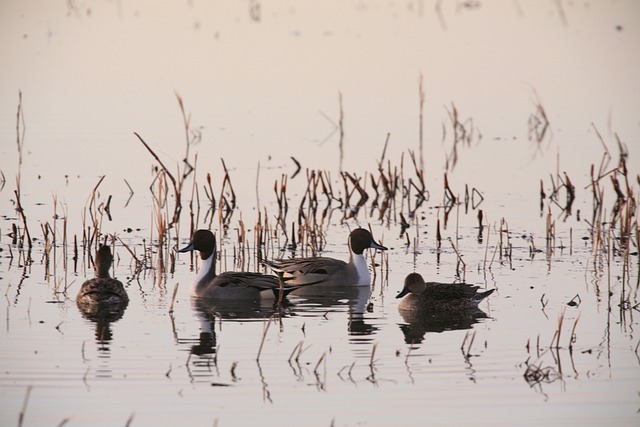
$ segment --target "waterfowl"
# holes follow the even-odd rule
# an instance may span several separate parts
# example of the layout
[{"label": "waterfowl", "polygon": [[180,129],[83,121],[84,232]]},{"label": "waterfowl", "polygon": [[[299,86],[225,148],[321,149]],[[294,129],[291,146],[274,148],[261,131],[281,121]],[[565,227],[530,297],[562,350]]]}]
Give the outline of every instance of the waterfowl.
[{"label": "waterfowl", "polygon": [[348,243],[350,254],[349,262],[327,257],[317,257],[268,260],[263,263],[279,274],[290,284],[301,285],[318,285],[337,286],[341,285],[364,286],[370,286],[370,275],[366,259],[363,253],[365,249],[370,248],[381,250],[386,250],[387,248],[377,243],[369,231],[363,228],[359,228],[352,231],[349,236]]},{"label": "waterfowl", "polygon": [[425,282],[422,276],[418,273],[411,273],[406,277],[403,289],[395,298],[400,298],[404,297],[399,304],[399,310],[434,312],[432,311],[445,312],[462,311],[476,309],[478,304],[484,299],[493,293],[495,289],[478,292],[479,286],[462,283],[447,283]]},{"label": "waterfowl", "polygon": [[[277,299],[280,291],[280,282],[276,276],[250,272],[226,272],[216,275],[216,237],[211,231],[204,229],[195,231],[189,245],[179,250],[181,253],[193,251],[199,251],[201,260],[199,270],[191,286],[191,295],[195,297],[217,299],[258,300],[262,295],[263,291],[270,291]],[[298,287],[287,284],[283,284],[284,295]]]},{"label": "waterfowl", "polygon": [[112,263],[113,258],[109,246],[103,245],[98,249],[94,263],[95,271],[95,278],[85,281],[78,293],[76,299],[78,306],[89,306],[97,304],[104,305],[124,305],[128,304],[129,299],[123,285],[119,280],[110,277],[109,271]]}]

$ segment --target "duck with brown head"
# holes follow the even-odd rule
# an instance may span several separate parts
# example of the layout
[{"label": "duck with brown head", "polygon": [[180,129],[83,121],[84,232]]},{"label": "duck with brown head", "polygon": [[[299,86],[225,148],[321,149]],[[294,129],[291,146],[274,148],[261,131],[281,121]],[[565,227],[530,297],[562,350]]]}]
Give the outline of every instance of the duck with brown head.
[{"label": "duck with brown head", "polygon": [[88,306],[98,304],[127,305],[129,299],[122,282],[110,276],[110,270],[113,258],[109,246],[103,245],[98,250],[94,261],[95,273],[95,277],[84,282],[76,297],[77,306]]},{"label": "duck with brown head", "polygon": [[411,273],[406,277],[403,289],[395,298],[403,298],[398,306],[399,310],[416,311],[436,311],[441,312],[467,310],[476,308],[480,302],[493,293],[495,289],[478,292],[479,286],[462,283],[449,283],[425,282],[422,276],[418,273]]}]

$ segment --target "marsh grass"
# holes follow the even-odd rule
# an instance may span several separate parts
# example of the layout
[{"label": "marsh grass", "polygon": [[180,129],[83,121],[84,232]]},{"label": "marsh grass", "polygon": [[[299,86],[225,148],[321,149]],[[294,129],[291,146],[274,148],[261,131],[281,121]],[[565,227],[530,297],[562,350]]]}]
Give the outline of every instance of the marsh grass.
[{"label": "marsh grass", "polygon": [[[206,172],[206,184],[201,187],[196,182],[198,157],[189,150],[201,137],[193,130],[181,99],[177,96],[185,127],[186,155],[175,176],[171,173],[147,143],[135,134],[160,167],[155,169],[150,191],[154,201],[150,214],[150,237],[140,245],[128,244],[116,235],[103,233],[104,217],[111,218],[111,194],[105,200],[100,191],[105,176],[101,177],[89,195],[83,213],[81,249],[74,233],[74,271],[82,249],[86,255],[86,266],[91,265],[93,251],[101,241],[119,242],[129,253],[131,276],[129,281],[138,280],[148,270],[153,270],[154,285],[166,286],[167,275],[174,271],[175,257],[171,242],[178,240],[182,195],[186,178],[192,177],[189,226],[191,233],[201,226],[199,191],[205,192],[210,229],[217,212],[221,264],[225,270],[228,257],[239,270],[263,269],[261,260],[289,251],[294,255],[317,256],[325,249],[334,210],[342,211],[341,224],[362,223],[369,205],[369,217],[377,219],[378,224],[367,224],[370,230],[374,227],[398,228],[400,237],[405,236],[409,249],[413,237],[414,264],[416,264],[424,221],[421,217],[421,210],[429,200],[422,154],[422,133],[419,156],[409,149],[406,172],[403,152],[398,166],[386,157],[391,137],[387,134],[382,154],[373,171],[353,172],[342,170],[337,180],[333,180],[329,171],[306,169],[306,188],[297,201],[292,182],[285,173],[274,181],[275,208],[271,211],[258,203],[255,223],[249,222],[238,207],[230,171],[222,158],[223,179],[217,192],[210,173]],[[637,191],[627,169],[624,145],[617,139],[621,156],[617,166],[609,168],[610,155],[607,150],[598,170],[591,164],[590,183],[593,207],[590,229],[592,249],[591,267],[597,276],[596,287],[606,275],[608,312],[612,302],[619,301],[621,315],[637,310],[633,286],[633,256],[637,256],[640,233],[637,217]],[[461,122],[454,104],[450,113],[454,136],[454,148],[447,160],[447,171],[442,176],[443,197],[441,206],[437,206],[435,239],[438,261],[443,238],[448,240],[456,257],[455,275],[465,282],[466,269],[459,231],[461,217],[477,211],[470,221],[477,222],[479,244],[484,244],[482,271],[491,271],[497,256],[500,263],[511,266],[514,249],[509,223],[504,217],[492,224],[483,210],[478,208],[485,198],[474,186],[465,185],[464,200],[453,192],[448,176],[458,158],[457,145],[467,145],[476,140],[473,121]],[[574,200],[581,195],[566,172],[559,173],[559,156],[556,174],[550,176],[552,187],[548,197],[540,179],[541,226],[545,231],[546,251],[549,264],[558,247],[556,240],[561,235]],[[563,377],[559,357],[565,340],[571,355],[577,340],[578,314],[567,337],[568,324],[563,305],[553,335],[547,347],[541,347],[539,334],[536,341],[537,362],[526,364],[524,378],[531,385],[554,381]],[[40,224],[44,242],[44,262],[47,279],[56,263],[56,250],[60,233],[56,220]],[[388,252],[376,252],[369,257],[373,273],[372,290],[381,281],[380,293],[389,282],[390,261]],[[262,335],[256,357],[266,400],[272,400],[259,364],[271,323],[283,317],[279,311],[264,319]],[[319,388],[325,388],[329,349],[316,360],[306,363],[313,371]],[[16,192],[18,212],[22,212],[23,230],[14,224],[14,237],[22,247],[30,240],[26,217],[21,205],[18,181]],[[301,357],[309,347],[301,339],[291,352],[287,360],[297,374],[302,376]],[[466,332],[460,349],[467,362],[472,355],[472,347],[477,334]],[[371,348],[368,380],[376,384],[377,342]],[[67,214],[65,210],[62,242],[65,274],[67,269]],[[615,288],[616,260],[622,260],[622,286]],[[449,213],[456,206],[455,231],[447,230]],[[554,356],[555,365],[546,366],[539,360],[548,352]],[[347,370],[349,380],[353,381],[354,362],[340,369],[338,376]],[[544,294],[540,297],[543,312],[554,306]],[[578,308],[582,302],[578,294],[565,306]],[[235,372],[239,362],[232,362],[230,372],[233,382],[240,381]],[[173,312],[178,290],[176,282],[168,312]],[[560,208],[565,221],[558,221],[552,211]],[[532,259],[537,250],[531,236],[529,252]],[[58,217],[58,200],[54,195],[54,218]],[[232,229],[232,217],[237,210],[239,219]],[[383,245],[385,234],[377,230],[376,234]],[[290,206],[298,206],[293,218],[289,213]],[[413,347],[409,347],[404,362],[408,362]],[[527,342],[527,353],[532,345],[530,338]],[[21,417],[26,410],[28,391]],[[58,288],[55,269],[52,276]],[[492,244],[494,252],[490,258],[489,249]],[[215,354],[216,366],[220,347]],[[422,127],[422,97],[420,117]],[[301,330],[306,335],[304,323]],[[278,308],[282,301],[281,291]]]}]

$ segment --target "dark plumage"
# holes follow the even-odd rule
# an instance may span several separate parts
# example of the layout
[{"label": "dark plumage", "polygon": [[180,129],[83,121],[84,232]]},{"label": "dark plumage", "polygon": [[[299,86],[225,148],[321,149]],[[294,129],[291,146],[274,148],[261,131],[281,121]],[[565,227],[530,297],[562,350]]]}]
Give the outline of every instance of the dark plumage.
[{"label": "dark plumage", "polygon": [[403,298],[399,305],[400,310],[418,311],[422,310],[427,311],[452,311],[474,309],[484,299],[494,292],[495,288],[487,291],[478,292],[479,286],[462,283],[447,283],[425,282],[421,275],[417,273],[411,273],[405,279],[405,283],[403,288],[396,298]]}]

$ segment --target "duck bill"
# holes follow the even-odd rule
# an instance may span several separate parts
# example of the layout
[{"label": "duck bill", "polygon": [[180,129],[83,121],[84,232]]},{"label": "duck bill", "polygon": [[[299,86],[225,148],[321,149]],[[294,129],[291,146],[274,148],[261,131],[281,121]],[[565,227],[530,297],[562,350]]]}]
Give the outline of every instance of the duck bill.
[{"label": "duck bill", "polygon": [[409,289],[405,287],[406,288],[403,288],[401,292],[395,297],[397,298],[401,298],[408,294],[409,293]]},{"label": "duck bill", "polygon": [[371,242],[370,248],[381,250],[387,250],[387,247],[381,245],[374,241]]},{"label": "duck bill", "polygon": [[189,245],[183,248],[178,250],[178,252],[182,253],[186,252],[190,252],[195,250],[193,242],[190,242]]}]

